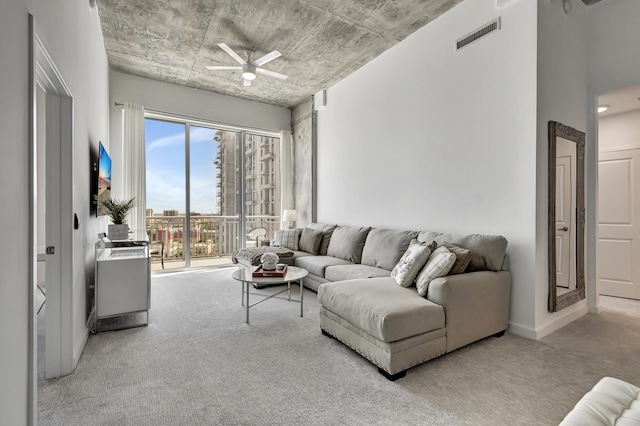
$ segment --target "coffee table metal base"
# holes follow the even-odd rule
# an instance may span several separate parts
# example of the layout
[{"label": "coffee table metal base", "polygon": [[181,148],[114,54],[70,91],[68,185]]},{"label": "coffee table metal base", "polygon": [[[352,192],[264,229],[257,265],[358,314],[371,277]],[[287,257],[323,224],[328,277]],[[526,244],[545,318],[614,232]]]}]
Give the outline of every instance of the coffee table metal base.
[{"label": "coffee table metal base", "polygon": [[246,316],[246,323],[249,324],[249,308],[268,300],[285,292],[289,292],[288,293],[287,301],[300,302],[300,317],[303,317],[303,293],[304,285],[302,284],[302,280],[299,281],[300,290],[300,294],[299,299],[291,299],[291,282],[287,282],[287,288],[279,291],[252,303],[250,303],[249,290],[251,282],[241,282],[243,291],[242,290],[241,305],[245,306]]},{"label": "coffee table metal base", "polygon": [[[288,291],[287,301],[291,301],[300,303],[300,316],[303,317],[303,305],[304,285],[302,280],[308,273],[305,269],[294,267],[290,267],[285,277],[277,278],[253,278],[251,269],[240,268],[232,274],[233,278],[241,282],[242,289],[241,300],[241,305],[245,307],[246,315],[246,323],[249,324],[249,309],[254,306],[281,294]],[[287,288],[274,293],[252,303],[250,303],[250,284],[287,284]],[[291,299],[291,283],[298,283],[300,291],[299,299]]]}]

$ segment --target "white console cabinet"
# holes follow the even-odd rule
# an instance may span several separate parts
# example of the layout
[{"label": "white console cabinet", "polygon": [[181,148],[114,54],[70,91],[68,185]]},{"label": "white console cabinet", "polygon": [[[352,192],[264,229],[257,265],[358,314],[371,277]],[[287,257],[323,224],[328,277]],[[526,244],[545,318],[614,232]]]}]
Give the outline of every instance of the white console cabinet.
[{"label": "white console cabinet", "polygon": [[[94,314],[93,333],[98,332],[98,320],[108,318],[136,313],[146,313],[146,323],[133,326],[144,326],[149,324],[150,294],[150,254],[148,241],[142,240],[109,241],[105,238],[96,242],[95,255],[95,273]],[[128,328],[132,326],[128,325],[120,328]]]}]

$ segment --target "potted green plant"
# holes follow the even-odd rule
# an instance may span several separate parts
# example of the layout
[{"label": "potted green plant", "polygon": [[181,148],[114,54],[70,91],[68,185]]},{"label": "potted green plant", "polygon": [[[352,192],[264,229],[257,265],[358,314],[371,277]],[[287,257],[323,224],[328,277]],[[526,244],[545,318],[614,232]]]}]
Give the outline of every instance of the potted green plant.
[{"label": "potted green plant", "polygon": [[108,227],[108,235],[110,240],[124,240],[128,238],[129,227],[126,223],[126,216],[135,207],[135,196],[128,200],[122,199],[122,200],[108,197],[110,198],[98,199],[98,201],[107,211],[112,223]]}]

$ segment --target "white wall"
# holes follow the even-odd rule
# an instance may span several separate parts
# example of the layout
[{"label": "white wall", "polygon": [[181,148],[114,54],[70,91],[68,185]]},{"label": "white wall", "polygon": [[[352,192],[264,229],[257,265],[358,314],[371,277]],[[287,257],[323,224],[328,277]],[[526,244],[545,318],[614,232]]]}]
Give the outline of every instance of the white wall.
[{"label": "white wall", "polygon": [[[538,2],[538,101],[537,200],[536,242],[538,249],[536,255],[536,290],[535,303],[536,307],[535,338],[540,338],[558,329],[587,313],[587,300],[581,301],[556,313],[548,312],[547,304],[549,291],[548,262],[548,121],[554,120],[582,131],[587,132],[588,103],[587,94],[588,83],[587,70],[587,8],[582,2],[574,2],[570,13],[564,13],[561,2]],[[585,276],[587,288],[595,285],[595,277]],[[593,211],[586,210],[589,216]]]},{"label": "white wall", "polygon": [[633,110],[600,118],[598,124],[598,146],[600,151],[640,148],[640,109]]},{"label": "white wall", "polygon": [[[521,334],[535,327],[536,184],[536,1],[513,1],[498,9],[495,0],[476,0],[462,3],[328,90],[328,107],[318,112],[318,221],[450,232],[501,234],[508,239],[512,274],[511,329]],[[502,16],[502,29],[455,53],[454,41],[499,16]]]},{"label": "white wall", "polygon": [[118,177],[122,172],[122,107],[115,107],[115,103],[131,102],[142,105],[146,109],[195,119],[256,129],[276,131],[291,130],[291,113],[290,109],[242,99],[130,75],[118,72],[110,71],[110,79],[111,137],[108,145],[108,149],[113,161],[113,190],[117,196],[122,190]]},{"label": "white wall", "polygon": [[89,219],[89,146],[108,135],[108,68],[97,14],[89,12],[88,3],[75,0],[48,2],[33,0],[3,1],[0,16],[0,55],[2,62],[0,69],[0,132],[3,136],[0,152],[0,190],[4,205],[0,218],[5,225],[4,237],[12,243],[3,245],[0,266],[3,275],[0,287],[0,360],[0,409],[3,424],[27,424],[28,297],[30,284],[28,257],[30,248],[28,239],[29,187],[28,171],[29,167],[28,121],[30,102],[28,95],[28,13],[33,13],[41,39],[74,97],[74,156],[75,166],[74,209],[79,214],[81,229],[74,232],[75,260],[73,295],[73,339],[75,355],[79,356],[87,331],[85,324],[86,314],[85,296],[86,286],[86,271],[93,268],[93,252],[89,246],[95,235],[96,220]]}]

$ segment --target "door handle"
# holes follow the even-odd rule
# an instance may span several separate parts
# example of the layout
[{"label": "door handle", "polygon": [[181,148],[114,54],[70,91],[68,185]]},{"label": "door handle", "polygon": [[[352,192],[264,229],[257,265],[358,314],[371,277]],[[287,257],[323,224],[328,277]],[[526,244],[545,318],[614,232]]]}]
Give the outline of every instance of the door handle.
[{"label": "door handle", "polygon": [[565,232],[569,230],[569,228],[565,226],[566,227],[560,228],[556,229],[558,230],[563,231],[565,231]]}]

